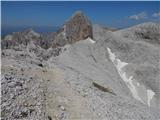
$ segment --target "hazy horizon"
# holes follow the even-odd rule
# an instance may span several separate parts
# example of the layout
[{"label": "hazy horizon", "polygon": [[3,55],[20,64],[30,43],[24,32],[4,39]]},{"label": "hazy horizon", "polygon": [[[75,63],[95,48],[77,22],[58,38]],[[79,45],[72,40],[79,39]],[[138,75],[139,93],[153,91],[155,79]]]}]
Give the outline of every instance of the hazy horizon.
[{"label": "hazy horizon", "polygon": [[12,34],[14,32],[24,31],[24,30],[32,28],[33,30],[39,33],[44,33],[42,34],[48,33],[55,32],[61,27],[59,26],[8,26],[10,27],[5,28],[7,27],[1,27],[1,35],[4,36],[8,34]]}]

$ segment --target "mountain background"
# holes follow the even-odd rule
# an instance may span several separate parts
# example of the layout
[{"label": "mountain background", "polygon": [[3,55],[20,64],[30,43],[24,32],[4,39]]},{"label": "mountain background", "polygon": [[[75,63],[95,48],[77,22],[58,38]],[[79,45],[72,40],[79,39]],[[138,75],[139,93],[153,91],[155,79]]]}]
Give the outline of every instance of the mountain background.
[{"label": "mountain background", "polygon": [[3,37],[7,35],[7,34],[11,34],[11,33],[25,30],[31,28],[38,32],[42,34],[47,34],[48,33],[55,32],[61,27],[59,26],[43,26],[39,27],[35,26],[36,27],[32,26],[11,26],[5,27],[7,26],[2,26],[1,29],[1,36]]}]

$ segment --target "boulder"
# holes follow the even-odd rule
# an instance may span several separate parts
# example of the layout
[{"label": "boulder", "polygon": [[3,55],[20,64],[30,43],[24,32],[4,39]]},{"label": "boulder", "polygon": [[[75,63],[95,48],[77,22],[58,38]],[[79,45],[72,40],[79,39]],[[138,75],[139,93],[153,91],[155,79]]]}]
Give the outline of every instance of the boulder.
[{"label": "boulder", "polygon": [[111,94],[116,95],[113,91],[113,90],[106,86],[106,85],[99,82],[92,81],[94,82],[92,83],[94,87],[98,88],[100,91],[111,93]]}]

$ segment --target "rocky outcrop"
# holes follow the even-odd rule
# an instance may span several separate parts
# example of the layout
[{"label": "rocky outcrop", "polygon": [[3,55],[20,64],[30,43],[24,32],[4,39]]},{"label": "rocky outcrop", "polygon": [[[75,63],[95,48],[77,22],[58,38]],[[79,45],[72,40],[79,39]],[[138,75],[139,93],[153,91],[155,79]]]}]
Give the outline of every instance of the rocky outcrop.
[{"label": "rocky outcrop", "polygon": [[27,29],[27,30],[21,32],[17,32],[13,33],[10,35],[8,35],[3,39],[1,43],[2,47],[2,49],[15,48],[13,47],[18,46],[22,44],[26,46],[30,41],[35,41],[35,42],[41,39],[41,35],[37,33],[31,29]]},{"label": "rocky outcrop", "polygon": [[64,24],[62,28],[58,31],[54,41],[53,44],[54,47],[59,46],[64,46],[66,44],[71,44],[76,42],[87,38],[88,37],[93,38],[92,31],[92,25],[90,21],[88,19],[82,12],[79,11],[75,13],[69,20],[69,21]]},{"label": "rocky outcrop", "polygon": [[113,91],[113,90],[108,87],[105,86],[100,84],[100,83],[95,82],[91,83],[93,84],[93,86],[104,92],[106,92],[110,93],[114,95],[116,95]]},{"label": "rocky outcrop", "polygon": [[53,45],[51,44],[54,40],[56,35],[56,32],[51,32],[53,33],[45,34],[41,35],[41,39],[40,39],[36,41],[36,45],[38,45],[44,49],[47,49],[51,47]]}]

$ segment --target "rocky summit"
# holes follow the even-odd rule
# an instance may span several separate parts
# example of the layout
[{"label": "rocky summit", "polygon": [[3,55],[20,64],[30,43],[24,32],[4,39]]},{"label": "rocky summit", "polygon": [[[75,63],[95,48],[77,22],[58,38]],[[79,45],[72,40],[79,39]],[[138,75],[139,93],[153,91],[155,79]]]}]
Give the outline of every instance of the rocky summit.
[{"label": "rocky summit", "polygon": [[145,23],[122,29],[110,29],[106,27],[98,25],[92,25],[86,16],[81,12],[76,12],[62,27],[59,31],[45,35],[35,32],[31,29],[11,34],[4,37],[1,42],[2,49],[1,56],[2,61],[1,78],[1,119],[4,120],[160,120],[159,110],[160,111],[160,76],[160,49],[159,45],[160,41],[159,37],[160,25],[159,23]]},{"label": "rocky summit", "polygon": [[57,33],[56,38],[55,36],[55,41],[53,42],[53,46],[64,46],[66,44],[71,44],[81,40],[83,40],[89,37],[92,38],[93,38],[92,29],[92,25],[90,21],[88,19],[81,11],[77,11],[76,13],[72,15],[72,16],[63,26]]}]

